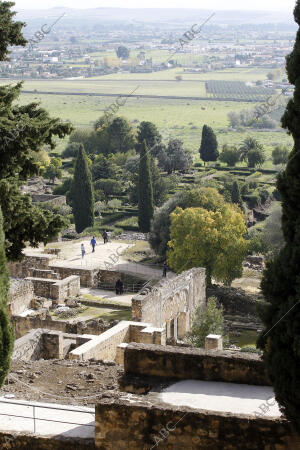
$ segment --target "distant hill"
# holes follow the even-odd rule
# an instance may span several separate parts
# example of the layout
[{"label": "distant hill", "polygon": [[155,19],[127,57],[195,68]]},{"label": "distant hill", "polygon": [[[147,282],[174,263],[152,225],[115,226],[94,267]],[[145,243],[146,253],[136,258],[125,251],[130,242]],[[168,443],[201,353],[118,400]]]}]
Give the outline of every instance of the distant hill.
[{"label": "distant hill", "polygon": [[199,23],[207,18],[214,12],[216,13],[211,22],[212,24],[224,25],[261,24],[271,24],[282,23],[294,25],[293,18],[291,11],[276,12],[272,11],[240,11],[236,10],[228,11],[221,11],[194,9],[160,9],[150,8],[144,9],[112,8],[76,9],[60,7],[62,8],[26,10],[20,10],[17,15],[18,19],[25,20],[28,24],[32,21],[49,19],[51,17],[57,17],[66,12],[64,22],[72,20],[76,23],[84,20],[86,24],[90,24],[102,22],[122,22],[161,23]]}]

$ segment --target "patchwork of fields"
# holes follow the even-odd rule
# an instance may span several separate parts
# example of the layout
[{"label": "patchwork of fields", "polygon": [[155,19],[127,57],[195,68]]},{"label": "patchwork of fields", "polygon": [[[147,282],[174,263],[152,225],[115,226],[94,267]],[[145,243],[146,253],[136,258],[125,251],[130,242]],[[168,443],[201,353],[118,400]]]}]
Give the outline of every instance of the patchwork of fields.
[{"label": "patchwork of fields", "polygon": [[[226,100],[221,101],[211,98],[213,94],[207,93],[205,83],[209,82],[211,86],[222,88],[224,81],[230,82],[227,86],[235,87],[235,94],[229,93],[237,97],[243,95],[236,90],[243,86],[246,90],[247,86],[243,83],[266,78],[267,69],[243,69],[239,68],[207,73],[187,74],[180,68],[145,74],[122,73],[96,78],[69,80],[29,80],[24,82],[24,90],[32,92],[21,95],[21,102],[26,103],[34,101],[40,102],[53,115],[58,116],[73,123],[75,127],[90,127],[104,112],[105,108],[114,102],[117,97],[101,96],[101,94],[128,95],[136,89],[134,96],[128,97],[125,105],[120,108],[117,114],[124,116],[135,125],[144,120],[154,122],[160,130],[165,140],[171,137],[179,138],[183,140],[187,150],[197,154],[201,139],[201,131],[204,124],[211,126],[216,130],[219,143],[240,144],[243,139],[249,135],[255,136],[264,145],[269,159],[266,163],[265,167],[273,167],[270,159],[272,146],[281,143],[289,146],[292,140],[283,130],[269,131],[248,130],[234,131],[229,130],[228,113],[232,111],[238,112],[244,109],[253,109],[257,103],[244,101],[240,97],[238,102]],[[174,77],[180,73],[184,81],[177,82]],[[65,142],[59,141],[58,152],[64,148]],[[43,94],[38,92],[55,92],[59,95]],[[185,97],[183,99],[172,99],[165,96]],[[155,98],[144,98],[140,95],[158,96]],[[203,100],[194,100],[193,97],[203,97]],[[6,84],[10,81],[1,80],[0,84]],[[213,80],[220,81],[216,85]],[[83,95],[68,95],[73,93]],[[91,97],[92,93],[99,94]]]}]

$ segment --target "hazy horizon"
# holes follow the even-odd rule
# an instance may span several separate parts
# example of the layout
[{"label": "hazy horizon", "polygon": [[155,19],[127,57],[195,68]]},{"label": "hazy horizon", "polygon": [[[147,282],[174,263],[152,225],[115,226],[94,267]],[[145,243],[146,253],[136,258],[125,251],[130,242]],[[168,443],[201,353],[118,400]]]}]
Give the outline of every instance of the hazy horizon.
[{"label": "hazy horizon", "polygon": [[123,0],[103,0],[99,6],[99,0],[86,0],[83,8],[82,2],[71,0],[45,0],[42,4],[36,1],[30,0],[16,0],[15,9],[19,10],[24,9],[37,9],[37,10],[53,8],[57,7],[78,9],[99,8],[105,8],[144,9],[154,9],[158,8],[165,9],[192,9],[223,10],[280,11],[294,10],[295,0],[252,0],[251,4],[247,3],[241,3],[240,0],[229,0],[224,4],[224,0],[201,0],[200,5],[198,0],[187,0],[183,2],[182,0],[144,0],[140,2],[137,0],[128,0],[125,5]]}]

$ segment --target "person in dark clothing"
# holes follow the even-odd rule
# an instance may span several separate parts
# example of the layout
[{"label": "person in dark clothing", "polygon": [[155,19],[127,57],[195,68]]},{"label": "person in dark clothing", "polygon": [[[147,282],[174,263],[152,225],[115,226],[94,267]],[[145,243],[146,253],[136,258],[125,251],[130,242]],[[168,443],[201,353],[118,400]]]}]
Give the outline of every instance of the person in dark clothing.
[{"label": "person in dark clothing", "polygon": [[168,262],[164,261],[163,266],[163,277],[166,277],[167,276],[167,272],[168,268],[167,263]]},{"label": "person in dark clothing", "polygon": [[93,237],[91,240],[92,252],[95,252],[95,248],[96,244],[97,244],[94,236]]},{"label": "person in dark clothing", "polygon": [[120,280],[122,279],[118,279],[115,286],[116,291],[116,295],[122,295],[124,291],[124,285],[122,281]]},{"label": "person in dark clothing", "polygon": [[108,232],[107,234],[106,230],[104,230],[103,235],[102,234],[103,237],[104,243],[105,245],[108,241]]}]

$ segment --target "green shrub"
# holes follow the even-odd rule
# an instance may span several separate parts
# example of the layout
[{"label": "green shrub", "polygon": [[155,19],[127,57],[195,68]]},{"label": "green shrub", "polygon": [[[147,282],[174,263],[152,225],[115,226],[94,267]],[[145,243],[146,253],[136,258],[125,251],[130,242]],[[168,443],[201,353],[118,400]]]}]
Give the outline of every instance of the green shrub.
[{"label": "green shrub", "polygon": [[252,191],[252,189],[257,189],[258,185],[259,184],[255,181],[250,181],[249,183],[249,187]]},{"label": "green shrub", "polygon": [[138,223],[138,218],[134,216],[133,216],[117,222],[116,223],[115,225],[129,231],[137,231],[139,230]]},{"label": "green shrub", "polygon": [[245,353],[249,353],[262,354],[262,351],[258,349],[257,349],[255,345],[248,345],[244,347],[241,350],[241,352]]},{"label": "green shrub", "polygon": [[252,193],[254,194],[244,196],[244,198],[249,208],[250,209],[251,209],[255,208],[259,206],[261,200],[259,194],[257,193]]},{"label": "green shrub", "polygon": [[269,197],[270,196],[268,191],[264,189],[264,190],[259,191],[259,193],[260,199],[262,204],[265,204]]},{"label": "green shrub", "polygon": [[218,308],[217,303],[217,299],[214,297],[210,297],[207,302],[206,308],[204,311],[202,306],[198,307],[194,316],[191,330],[188,334],[187,338],[190,343],[196,347],[204,347],[205,343],[205,337],[210,334],[224,335],[224,326],[223,307]]}]

